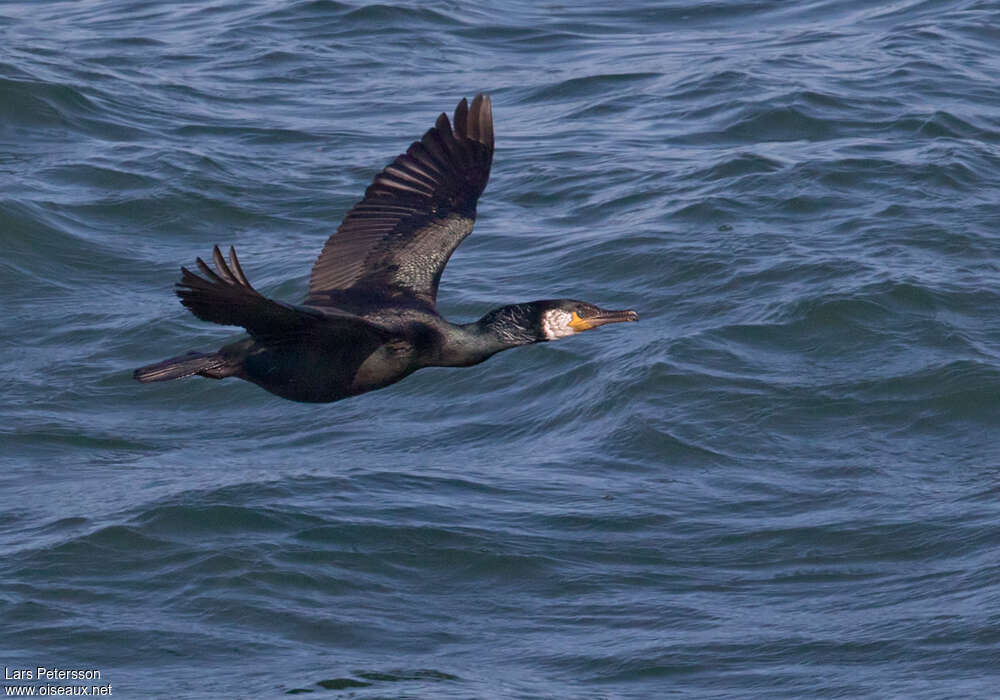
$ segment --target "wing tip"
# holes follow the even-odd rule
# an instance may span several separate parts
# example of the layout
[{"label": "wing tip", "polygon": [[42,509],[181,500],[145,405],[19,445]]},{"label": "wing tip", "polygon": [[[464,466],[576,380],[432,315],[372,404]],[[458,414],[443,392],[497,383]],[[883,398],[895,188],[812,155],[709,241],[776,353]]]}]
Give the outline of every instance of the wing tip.
[{"label": "wing tip", "polygon": [[217,270],[213,270],[200,256],[195,259],[200,276],[185,266],[180,266],[181,278],[174,286],[174,290],[183,305],[192,310],[195,315],[206,320],[216,320],[212,318],[205,318],[197,308],[226,298],[227,302],[239,296],[260,297],[258,293],[249,282],[239,262],[234,248],[230,246],[228,266],[218,245],[214,245],[212,252],[212,258]]},{"label": "wing tip", "polygon": [[467,99],[463,97],[456,107],[454,115],[454,134],[460,138],[468,138],[482,143],[492,149],[494,144],[493,120],[490,94],[481,92],[475,95],[470,105]]}]

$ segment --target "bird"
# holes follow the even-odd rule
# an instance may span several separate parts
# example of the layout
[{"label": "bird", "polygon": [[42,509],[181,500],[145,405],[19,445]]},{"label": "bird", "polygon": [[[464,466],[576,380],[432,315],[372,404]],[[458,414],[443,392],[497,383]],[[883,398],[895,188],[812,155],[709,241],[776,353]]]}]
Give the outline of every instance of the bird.
[{"label": "bird", "polygon": [[490,96],[479,94],[470,103],[463,97],[450,119],[442,112],[431,129],[382,170],[326,242],[311,271],[307,297],[297,305],[262,296],[250,283],[232,246],[226,260],[217,244],[212,251],[214,270],[200,257],[195,260],[200,276],[183,266],[175,291],[186,308],[202,321],[244,328],[248,334],[214,352],[191,352],[134,370],[133,377],[141,383],[158,382],[194,376],[216,379],[233,377],[248,381],[284,399],[324,404],[383,388],[424,367],[465,367],[475,365],[506,349],[555,340],[608,324],[638,321],[635,310],[605,310],[585,301],[554,299],[509,304],[492,310],[474,322],[458,324],[445,320],[435,308],[441,275],[452,253],[473,229],[479,197],[487,185],[494,154],[494,126]]}]

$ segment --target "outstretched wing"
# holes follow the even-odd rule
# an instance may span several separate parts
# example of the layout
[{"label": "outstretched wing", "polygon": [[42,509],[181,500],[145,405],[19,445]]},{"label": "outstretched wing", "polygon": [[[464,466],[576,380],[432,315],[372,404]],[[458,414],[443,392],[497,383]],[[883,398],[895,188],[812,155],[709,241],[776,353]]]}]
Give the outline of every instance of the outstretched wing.
[{"label": "outstretched wing", "polygon": [[356,333],[360,331],[386,338],[390,337],[388,331],[352,314],[329,308],[319,309],[286,304],[263,296],[250,285],[240,265],[234,249],[230,248],[229,265],[216,245],[213,249],[214,271],[199,257],[196,262],[203,276],[198,276],[182,266],[182,279],[174,286],[182,304],[200,319],[224,325],[242,326],[257,340],[274,344],[301,342],[307,338],[324,336],[330,333],[349,331]]},{"label": "outstretched wing", "polygon": [[443,112],[429,131],[374,178],[364,197],[345,217],[337,232],[329,238],[312,270],[307,303],[323,304],[331,295],[325,292],[348,289],[371,290],[381,296],[405,295],[434,306],[441,274],[452,252],[473,229],[478,198],[486,187],[495,148],[490,97],[479,94],[469,105],[464,98],[455,109],[453,125]]}]

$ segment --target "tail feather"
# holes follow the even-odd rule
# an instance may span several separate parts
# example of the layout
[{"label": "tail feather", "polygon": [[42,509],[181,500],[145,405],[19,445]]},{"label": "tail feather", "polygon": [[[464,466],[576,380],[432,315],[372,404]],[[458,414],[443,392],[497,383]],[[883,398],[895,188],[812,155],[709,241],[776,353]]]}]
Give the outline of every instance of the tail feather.
[{"label": "tail feather", "polygon": [[164,381],[181,378],[198,374],[214,378],[222,378],[231,374],[230,362],[219,353],[203,353],[191,352],[185,355],[168,359],[157,363],[136,369],[133,374],[134,378],[140,382],[151,382]]}]

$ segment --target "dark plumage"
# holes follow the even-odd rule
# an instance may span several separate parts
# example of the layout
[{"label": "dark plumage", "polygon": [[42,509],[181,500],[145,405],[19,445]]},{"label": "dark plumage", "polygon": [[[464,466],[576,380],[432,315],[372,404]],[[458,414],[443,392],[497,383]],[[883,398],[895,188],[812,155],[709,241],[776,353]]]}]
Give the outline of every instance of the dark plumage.
[{"label": "dark plumage", "polygon": [[638,320],[635,311],[606,311],[584,302],[561,299],[516,304],[495,309],[476,322],[456,326],[436,313],[436,296],[442,272],[453,251],[473,229],[477,202],[487,183],[495,149],[490,98],[479,94],[470,105],[463,99],[457,106],[452,123],[442,112],[433,128],[376,176],[360,202],[354,206],[325,245],[312,270],[308,295],[303,304],[293,305],[266,298],[251,286],[232,247],[227,262],[217,246],[213,250],[214,270],[198,257],[199,276],[184,267],[176,291],[182,302],[197,318],[225,325],[242,326],[250,335],[211,353],[191,353],[135,370],[134,377],[143,383],[196,375],[218,379],[237,376],[278,395],[296,401],[329,402],[387,386],[426,366],[470,366],[511,347],[555,339],[608,323]]}]

